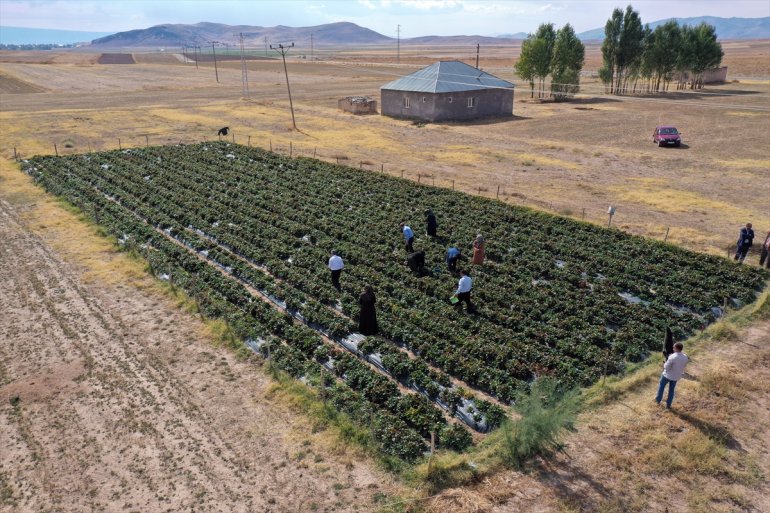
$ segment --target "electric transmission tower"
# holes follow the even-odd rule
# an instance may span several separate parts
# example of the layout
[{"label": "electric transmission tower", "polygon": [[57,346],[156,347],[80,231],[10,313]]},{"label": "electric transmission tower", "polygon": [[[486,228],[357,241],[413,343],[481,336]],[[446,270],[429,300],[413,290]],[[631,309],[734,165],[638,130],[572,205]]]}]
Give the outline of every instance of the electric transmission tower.
[{"label": "electric transmission tower", "polygon": [[244,52],[244,35],[241,31],[239,34],[240,52],[241,56],[242,78],[242,82],[243,96],[248,99],[250,96],[248,81],[248,76],[245,57]]}]

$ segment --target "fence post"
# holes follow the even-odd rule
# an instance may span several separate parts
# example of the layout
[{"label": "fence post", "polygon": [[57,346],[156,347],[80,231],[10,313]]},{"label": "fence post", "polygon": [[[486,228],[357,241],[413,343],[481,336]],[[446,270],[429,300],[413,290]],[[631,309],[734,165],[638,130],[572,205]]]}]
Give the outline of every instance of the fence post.
[{"label": "fence post", "polygon": [[667,238],[669,234],[670,227],[667,227],[666,233],[664,238],[664,242],[668,241],[667,240]]},{"label": "fence post", "polygon": [[478,195],[481,195],[481,186],[479,186],[478,191]]},{"label": "fence post", "polygon": [[251,137],[249,134],[248,138],[248,142],[247,143],[248,147],[250,147],[250,143]]},{"label": "fence post", "polygon": [[405,177],[404,176],[404,170],[401,170],[401,178]]},{"label": "fence post", "polygon": [[121,139],[119,138],[118,137],[119,149],[122,149]]},{"label": "fence post", "polygon": [[316,156],[316,153],[317,147],[314,147],[313,157],[315,160]]},{"label": "fence post", "polygon": [[452,183],[452,189],[454,192],[455,188],[455,181],[453,178]]},{"label": "fence post", "polygon": [[498,184],[497,188],[496,199],[499,199],[500,186]]},{"label": "fence post", "polygon": [[289,157],[291,158],[293,153],[293,145],[291,141],[290,142],[290,153]]},{"label": "fence post", "polygon": [[233,131],[232,136],[232,142],[235,143],[235,136]]},{"label": "fence post", "polygon": [[148,135],[145,135],[146,139],[146,146],[150,145],[149,144],[149,142]]},{"label": "fence post", "polygon": [[271,137],[269,141],[270,145],[270,152],[274,151],[273,150],[272,144],[272,140]]},{"label": "fence post", "polygon": [[381,174],[384,174],[384,163],[381,163]]},{"label": "fence post", "polygon": [[580,219],[584,220],[585,218],[585,206],[582,210],[582,218]]},{"label": "fence post", "polygon": [[421,181],[421,174],[418,173],[418,185]]},{"label": "fence post", "polygon": [[14,152],[14,160],[17,161],[18,161],[17,152],[16,147],[13,148]]},{"label": "fence post", "polygon": [[435,186],[435,175],[432,175],[432,185]]},{"label": "fence post", "polygon": [[58,151],[58,149],[56,143],[54,143],[55,153],[57,157],[59,156]]},{"label": "fence post", "polygon": [[90,153],[92,152],[90,142],[89,140],[88,145],[88,152]]}]

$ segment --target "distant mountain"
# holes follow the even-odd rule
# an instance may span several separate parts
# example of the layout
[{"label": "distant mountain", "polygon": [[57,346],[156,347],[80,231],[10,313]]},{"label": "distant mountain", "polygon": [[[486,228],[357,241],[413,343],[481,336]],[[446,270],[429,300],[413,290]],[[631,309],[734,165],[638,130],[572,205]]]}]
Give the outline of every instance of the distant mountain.
[{"label": "distant mountain", "polygon": [[495,37],[491,36],[475,36],[424,36],[400,40],[402,44],[433,45],[474,45],[478,43],[485,45],[491,45],[512,44],[514,39],[500,36]]},{"label": "distant mountain", "polygon": [[94,39],[109,35],[111,32],[91,32],[49,29],[27,28],[4,26],[0,26],[0,44],[16,45],[39,44],[72,44],[84,42],[87,43]]},{"label": "distant mountain", "polygon": [[524,32],[516,32],[518,33],[511,34],[507,33],[499,34],[495,34],[494,37],[500,38],[511,39],[515,39],[519,40],[527,38],[528,34]]},{"label": "distant mountain", "polygon": [[[675,20],[681,25],[695,26],[703,22],[715,26],[718,39],[722,40],[737,39],[741,40],[748,39],[770,39],[770,17],[756,18],[726,18],[706,16],[687,18],[670,18],[649,23],[650,28],[654,28],[665,23],[670,20]],[[579,33],[578,37],[582,40],[604,40],[604,27]]]},{"label": "distant mountain", "polygon": [[382,44],[391,42],[393,39],[366,28],[347,22],[342,22],[309,27],[293,27],[281,26],[271,27],[249,26],[244,25],[238,26],[204,22],[192,25],[176,24],[157,25],[149,28],[121,32],[93,40],[91,44],[98,47],[175,47],[199,45],[204,46],[212,41],[218,41],[224,43],[236,43],[238,33],[244,33],[244,44],[248,46],[263,46],[266,37],[269,43],[288,42],[293,41],[299,46],[310,46],[311,36],[315,45],[367,44]]}]

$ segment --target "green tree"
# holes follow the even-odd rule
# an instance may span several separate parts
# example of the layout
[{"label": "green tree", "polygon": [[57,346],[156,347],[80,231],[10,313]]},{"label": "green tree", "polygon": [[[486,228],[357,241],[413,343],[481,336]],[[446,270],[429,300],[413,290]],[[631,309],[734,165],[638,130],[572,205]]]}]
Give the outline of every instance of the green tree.
[{"label": "green tree", "polygon": [[724,54],[721,45],[717,40],[716,31],[714,27],[705,23],[701,23],[690,31],[691,36],[690,43],[691,58],[690,61],[690,69],[692,73],[691,88],[703,88],[703,75],[706,70],[719,67]]},{"label": "green tree", "polygon": [[520,58],[514,67],[515,71],[521,79],[529,82],[531,90],[531,97],[534,98],[534,82],[535,74],[533,62],[532,49],[534,41],[534,36],[530,33],[527,38],[522,43]]},{"label": "green tree", "polygon": [[619,58],[620,48],[620,36],[622,28],[623,18],[623,11],[616,7],[605,25],[605,36],[601,48],[603,59],[603,64],[599,72],[600,78],[611,93],[615,91],[615,82],[617,63]]},{"label": "green tree", "polygon": [[540,97],[544,96],[545,86],[545,80],[551,71],[553,51],[556,37],[556,33],[554,29],[554,24],[541,24],[535,34],[535,41],[532,48],[534,75],[538,78],[540,83],[539,92]]},{"label": "green tree", "polygon": [[585,47],[579,39],[570,24],[566,25],[558,30],[556,34],[551,63],[552,75],[551,90],[552,94],[557,101],[565,99],[573,95],[579,91],[579,83],[580,75],[585,59]]}]

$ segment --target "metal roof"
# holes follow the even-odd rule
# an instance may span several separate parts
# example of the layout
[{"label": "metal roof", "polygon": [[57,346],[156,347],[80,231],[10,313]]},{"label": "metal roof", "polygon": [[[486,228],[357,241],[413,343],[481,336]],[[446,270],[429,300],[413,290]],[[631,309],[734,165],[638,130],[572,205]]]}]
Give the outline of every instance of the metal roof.
[{"label": "metal roof", "polygon": [[437,93],[455,92],[499,88],[514,89],[513,84],[459,61],[440,61],[409,75],[383,85],[380,89],[420,92]]}]

